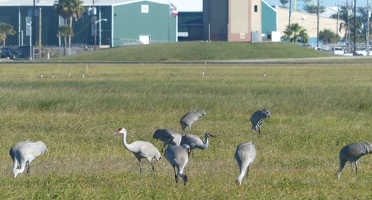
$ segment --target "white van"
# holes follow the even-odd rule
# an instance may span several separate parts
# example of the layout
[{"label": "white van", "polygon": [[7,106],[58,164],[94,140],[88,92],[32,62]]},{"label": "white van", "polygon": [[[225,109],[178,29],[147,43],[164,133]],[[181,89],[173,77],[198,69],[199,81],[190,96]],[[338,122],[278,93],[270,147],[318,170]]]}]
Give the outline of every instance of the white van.
[{"label": "white van", "polygon": [[341,47],[333,47],[332,50],[333,53],[337,55],[343,55],[344,53],[344,49]]}]

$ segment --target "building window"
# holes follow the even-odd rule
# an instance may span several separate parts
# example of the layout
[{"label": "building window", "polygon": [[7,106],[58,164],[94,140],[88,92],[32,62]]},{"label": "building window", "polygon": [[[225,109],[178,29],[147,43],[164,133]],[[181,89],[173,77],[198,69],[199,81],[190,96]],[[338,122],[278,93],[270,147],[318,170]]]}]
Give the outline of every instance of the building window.
[{"label": "building window", "polygon": [[258,6],[256,4],[254,7],[254,12],[257,12],[258,10]]},{"label": "building window", "polygon": [[141,5],[141,13],[149,13],[149,5],[145,4]]}]

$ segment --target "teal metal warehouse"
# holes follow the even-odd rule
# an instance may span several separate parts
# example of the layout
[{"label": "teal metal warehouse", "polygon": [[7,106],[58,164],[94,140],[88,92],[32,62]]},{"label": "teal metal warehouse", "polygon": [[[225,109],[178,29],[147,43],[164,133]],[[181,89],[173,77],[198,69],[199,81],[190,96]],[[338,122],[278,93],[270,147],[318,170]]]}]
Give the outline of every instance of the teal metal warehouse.
[{"label": "teal metal warehouse", "polygon": [[[173,42],[177,41],[177,18],[171,14],[169,0],[114,0],[96,1],[93,0],[89,1],[84,1],[83,5],[87,9],[77,21],[73,20],[74,35],[71,41],[73,45],[94,45],[94,34],[96,37],[96,44],[114,47],[133,44],[143,44],[159,42]],[[35,0],[35,7],[32,0],[3,0],[0,5],[0,22],[4,22],[12,25],[18,34],[8,37],[5,44],[10,45],[28,45],[30,40],[30,23],[26,20],[35,19],[32,26],[35,39],[35,45],[40,37],[42,46],[61,46],[62,40],[57,37],[59,25],[64,24],[64,20],[59,18],[54,11],[55,0]],[[92,13],[96,13],[96,23],[94,22]],[[97,24],[95,29],[94,24]],[[96,29],[96,34],[93,33]],[[31,16],[35,13],[34,17]]]}]

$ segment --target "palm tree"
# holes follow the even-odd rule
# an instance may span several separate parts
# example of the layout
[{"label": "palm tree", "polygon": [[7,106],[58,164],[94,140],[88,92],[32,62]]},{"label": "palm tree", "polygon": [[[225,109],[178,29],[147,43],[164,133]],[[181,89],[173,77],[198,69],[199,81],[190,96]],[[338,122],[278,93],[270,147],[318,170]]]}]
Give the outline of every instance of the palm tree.
[{"label": "palm tree", "polygon": [[0,38],[2,42],[3,47],[6,46],[6,41],[7,35],[13,35],[17,32],[13,29],[15,28],[10,24],[4,23],[0,23]]},{"label": "palm tree", "polygon": [[286,4],[290,1],[288,0],[280,0],[280,4],[281,2],[283,9],[285,7],[285,3]]},{"label": "palm tree", "polygon": [[[71,28],[72,30],[72,22],[74,18],[76,22],[79,18],[80,18],[85,10],[86,9],[82,6],[83,2],[84,1],[78,0],[59,0],[58,3],[59,4],[56,4],[54,8],[56,12],[59,16],[63,17],[66,23],[68,21]],[[69,35],[69,37],[68,46],[71,47],[71,35]]]},{"label": "palm tree", "polygon": [[63,37],[64,39],[64,55],[66,56],[67,43],[67,39],[68,35],[69,37],[74,35],[73,28],[68,25],[61,25],[59,28],[59,34],[57,34],[57,37]]},{"label": "palm tree", "polygon": [[[304,11],[305,11],[311,14],[317,14],[318,10],[318,6],[316,5],[311,5],[307,4],[303,6]],[[319,6],[319,13],[324,13],[326,11],[326,7],[324,6]]]},{"label": "palm tree", "polygon": [[337,42],[338,39],[336,34],[332,31],[330,29],[326,29],[319,32],[319,38],[324,44],[333,43]]},{"label": "palm tree", "polygon": [[301,39],[305,44],[308,40],[308,35],[306,31],[307,30],[303,28],[297,23],[293,23],[295,24],[288,25],[285,31],[284,32],[284,36],[281,38],[285,41],[289,41],[295,43],[296,43],[298,39]]}]

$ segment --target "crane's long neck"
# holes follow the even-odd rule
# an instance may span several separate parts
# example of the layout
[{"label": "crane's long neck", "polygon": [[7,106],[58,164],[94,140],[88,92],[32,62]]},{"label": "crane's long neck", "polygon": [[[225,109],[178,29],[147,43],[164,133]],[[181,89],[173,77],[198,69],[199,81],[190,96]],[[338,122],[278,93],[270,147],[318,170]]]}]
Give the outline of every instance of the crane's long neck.
[{"label": "crane's long neck", "polygon": [[132,147],[129,143],[128,145],[126,138],[127,136],[126,132],[121,134],[123,135],[123,144],[125,147],[126,148],[130,151],[132,151]]},{"label": "crane's long neck", "polygon": [[244,176],[246,172],[247,168],[248,167],[239,166],[240,170],[240,173],[236,180],[236,182],[240,184],[242,180],[242,179]]},{"label": "crane's long neck", "polygon": [[205,134],[205,140],[203,145],[203,149],[206,149],[208,147],[209,143],[209,138],[208,140],[209,136],[208,134]]},{"label": "crane's long neck", "polygon": [[17,161],[15,161],[14,165],[15,164],[12,171],[13,171],[14,177],[15,177],[20,173],[24,172],[26,164],[27,163],[22,161],[20,164],[20,169],[17,168]]}]

